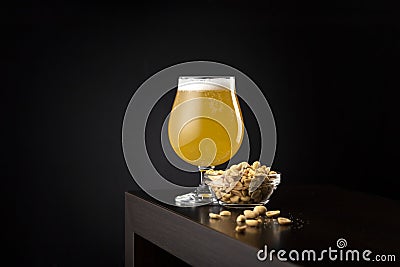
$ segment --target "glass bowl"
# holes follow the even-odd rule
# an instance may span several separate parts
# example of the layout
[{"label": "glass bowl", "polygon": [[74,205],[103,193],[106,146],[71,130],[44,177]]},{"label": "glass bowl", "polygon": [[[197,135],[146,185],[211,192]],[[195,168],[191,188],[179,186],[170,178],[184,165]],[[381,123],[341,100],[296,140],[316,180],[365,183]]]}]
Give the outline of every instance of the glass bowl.
[{"label": "glass bowl", "polygon": [[253,207],[259,205],[264,205],[269,202],[270,197],[277,188],[280,183],[281,177],[281,173],[268,174],[266,177],[259,177],[253,181],[252,180],[243,182],[242,178],[238,177],[228,183],[224,179],[223,174],[208,174],[206,173],[204,177],[206,182],[210,187],[219,204],[228,207],[234,207],[238,208],[243,207]]}]

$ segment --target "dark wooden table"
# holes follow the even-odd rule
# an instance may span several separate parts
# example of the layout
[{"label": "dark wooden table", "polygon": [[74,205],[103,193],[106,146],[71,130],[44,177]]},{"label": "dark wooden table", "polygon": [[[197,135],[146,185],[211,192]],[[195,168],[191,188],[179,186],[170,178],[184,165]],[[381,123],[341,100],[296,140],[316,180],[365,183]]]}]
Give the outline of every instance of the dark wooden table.
[{"label": "dark wooden table", "polygon": [[[267,245],[268,251],[284,249],[287,253],[291,250],[314,250],[318,253],[327,248],[338,249],[336,242],[340,238],[347,240],[347,246],[342,250],[360,250],[360,261],[330,261],[326,254],[323,260],[324,264],[339,266],[387,266],[400,266],[399,247],[400,243],[399,232],[400,215],[399,202],[381,197],[343,189],[327,185],[287,186],[283,185],[273,195],[270,202],[266,205],[269,210],[277,209],[281,210],[281,215],[293,219],[292,226],[280,226],[275,220],[265,220],[263,224],[256,228],[248,228],[244,234],[239,234],[234,231],[237,215],[244,210],[230,209],[232,216],[216,220],[208,218],[209,212],[217,213],[225,208],[217,205],[192,208],[181,208],[160,203],[141,191],[133,191],[125,193],[125,230],[126,266],[152,265],[169,263],[174,265],[217,266],[306,266],[313,265],[318,266],[322,262],[304,261],[280,261],[276,257],[271,261],[259,261],[256,253]],[[376,262],[373,258],[376,254],[393,255],[397,258],[395,262]],[[362,260],[361,253],[366,249],[373,251],[369,257],[374,261],[367,262]]]}]

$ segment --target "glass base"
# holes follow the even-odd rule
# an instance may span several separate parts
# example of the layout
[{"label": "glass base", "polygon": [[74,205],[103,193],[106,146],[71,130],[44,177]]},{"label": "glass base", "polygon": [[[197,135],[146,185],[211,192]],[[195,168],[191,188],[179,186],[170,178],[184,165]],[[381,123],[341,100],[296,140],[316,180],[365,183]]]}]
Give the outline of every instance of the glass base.
[{"label": "glass base", "polygon": [[209,204],[218,203],[218,202],[208,185],[203,184],[198,186],[194,192],[193,192],[175,197],[175,201],[176,205],[184,207],[193,207],[205,205]]},{"label": "glass base", "polygon": [[253,208],[257,206],[261,206],[265,205],[270,201],[268,200],[259,203],[245,204],[240,204],[226,203],[220,200],[221,201],[218,201],[219,204],[227,208],[233,208],[244,209],[248,209]]}]

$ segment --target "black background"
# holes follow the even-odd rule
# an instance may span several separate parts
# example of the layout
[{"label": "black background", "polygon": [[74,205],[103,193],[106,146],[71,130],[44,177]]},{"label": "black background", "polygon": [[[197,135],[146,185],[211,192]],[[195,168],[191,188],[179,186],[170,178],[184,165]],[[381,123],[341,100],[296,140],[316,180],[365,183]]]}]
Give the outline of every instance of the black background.
[{"label": "black background", "polygon": [[[399,32],[394,5],[380,1],[344,1],[340,3],[277,1],[264,2],[244,1],[210,1],[119,4],[70,3],[58,1],[31,1],[9,10],[4,23],[15,39],[12,50],[4,58],[11,80],[8,92],[16,101],[7,103],[13,106],[17,156],[11,178],[15,181],[16,209],[16,226],[21,237],[17,241],[17,264],[33,266],[123,266],[124,191],[137,188],[125,165],[121,145],[121,127],[125,109],[136,88],[152,75],[166,67],[186,61],[207,60],[228,64],[247,74],[263,91],[273,111],[277,125],[278,143],[274,168],[284,173],[284,183],[330,183],[351,189],[398,199],[399,180],[397,159],[398,105],[395,95],[399,88]],[[160,112],[168,112],[173,98],[170,94],[159,107]]]}]

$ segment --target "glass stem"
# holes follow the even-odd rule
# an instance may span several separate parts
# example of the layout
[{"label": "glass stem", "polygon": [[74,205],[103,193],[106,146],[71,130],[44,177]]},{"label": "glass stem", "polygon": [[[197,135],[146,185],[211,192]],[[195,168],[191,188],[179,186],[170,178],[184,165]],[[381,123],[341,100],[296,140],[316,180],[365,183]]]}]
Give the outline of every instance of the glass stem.
[{"label": "glass stem", "polygon": [[204,185],[204,175],[205,171],[214,169],[214,166],[205,167],[201,166],[198,166],[198,167],[200,174],[200,185]]}]

